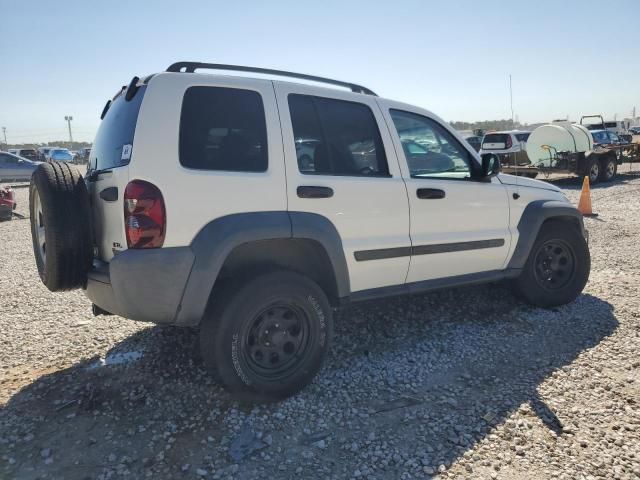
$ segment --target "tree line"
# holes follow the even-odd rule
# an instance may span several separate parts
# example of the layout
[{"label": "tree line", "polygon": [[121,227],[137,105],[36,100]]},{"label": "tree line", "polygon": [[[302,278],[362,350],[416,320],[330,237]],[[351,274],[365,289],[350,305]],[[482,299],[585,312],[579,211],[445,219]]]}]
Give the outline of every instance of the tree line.
[{"label": "tree line", "polygon": [[30,143],[6,144],[2,143],[2,148],[5,149],[30,149],[28,148],[36,149],[40,147],[55,147],[66,148],[73,151],[78,150],[82,148],[86,148],[91,147],[91,142],[81,142],[73,141],[75,142],[63,141],[50,141],[52,142],[34,143]]}]

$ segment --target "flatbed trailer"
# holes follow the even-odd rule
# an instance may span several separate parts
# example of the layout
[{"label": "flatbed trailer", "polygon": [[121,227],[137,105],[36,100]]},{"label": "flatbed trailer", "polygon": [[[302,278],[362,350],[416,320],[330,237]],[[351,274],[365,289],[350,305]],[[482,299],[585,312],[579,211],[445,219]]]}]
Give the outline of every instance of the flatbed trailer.
[{"label": "flatbed trailer", "polygon": [[506,173],[525,176],[534,178],[540,174],[548,175],[552,174],[561,174],[583,176],[589,176],[592,184],[601,181],[609,181],[615,177],[618,166],[627,163],[632,165],[640,162],[640,143],[631,143],[618,145],[602,145],[589,152],[558,152],[552,147],[548,147],[549,159],[533,164],[522,159],[507,155],[501,156],[502,171]]}]

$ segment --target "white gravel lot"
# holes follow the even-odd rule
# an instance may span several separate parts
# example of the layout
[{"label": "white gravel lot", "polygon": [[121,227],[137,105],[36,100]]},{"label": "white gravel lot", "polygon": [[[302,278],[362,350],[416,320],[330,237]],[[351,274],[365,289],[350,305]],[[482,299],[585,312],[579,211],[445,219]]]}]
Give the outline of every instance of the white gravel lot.
[{"label": "white gravel lot", "polygon": [[[506,285],[489,285],[351,306],[338,314],[334,344],[326,366],[311,386],[293,398],[278,404],[255,407],[237,404],[205,374],[197,350],[197,334],[192,330],[151,326],[116,317],[93,317],[82,291],[51,294],[37,279],[27,218],[0,224],[0,479],[180,478],[331,478],[404,479],[422,478],[527,479],[640,478],[640,297],[640,177],[622,174],[616,182],[592,189],[597,219],[586,219],[592,255],[592,273],[584,294],[573,304],[550,310],[532,308],[516,301]],[[558,181],[575,203],[579,194],[578,180]],[[17,189],[18,212],[28,215],[28,189]]]}]

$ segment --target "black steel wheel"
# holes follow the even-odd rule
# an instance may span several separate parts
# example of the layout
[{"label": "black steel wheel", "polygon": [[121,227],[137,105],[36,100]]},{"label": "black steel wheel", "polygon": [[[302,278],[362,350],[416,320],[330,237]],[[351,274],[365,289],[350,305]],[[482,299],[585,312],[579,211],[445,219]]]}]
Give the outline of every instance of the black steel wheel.
[{"label": "black steel wheel", "polygon": [[250,323],[243,338],[244,346],[241,350],[247,364],[251,369],[253,373],[266,379],[272,379],[286,377],[291,370],[295,370],[297,364],[306,354],[309,346],[310,320],[304,310],[295,305],[282,303],[271,305],[259,312]]},{"label": "black steel wheel", "polygon": [[565,242],[561,240],[553,239],[546,242],[540,246],[535,257],[535,268],[534,272],[536,280],[541,287],[550,290],[561,289],[571,282],[575,273],[575,261],[573,251]]},{"label": "black steel wheel", "polygon": [[228,390],[241,400],[252,402],[267,402],[282,399],[295,393],[308,384],[319,370],[328,351],[332,330],[332,311],[325,293],[317,284],[307,277],[287,270],[261,274],[247,281],[232,282],[224,289],[212,292],[212,306],[202,322],[200,332],[201,350],[205,366],[220,382]]},{"label": "black steel wheel", "polygon": [[570,220],[559,220],[553,219],[545,222],[540,230],[520,275],[513,284],[514,291],[520,297],[532,305],[543,307],[551,307],[565,304],[574,300],[582,291],[587,283],[590,271],[590,255],[587,243],[578,224]]}]

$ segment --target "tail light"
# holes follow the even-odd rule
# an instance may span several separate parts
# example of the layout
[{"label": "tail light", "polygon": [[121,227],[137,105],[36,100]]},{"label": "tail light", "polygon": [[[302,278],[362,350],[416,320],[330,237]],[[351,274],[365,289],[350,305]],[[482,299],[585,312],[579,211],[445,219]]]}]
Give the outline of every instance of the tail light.
[{"label": "tail light", "polygon": [[505,149],[508,149],[512,147],[512,142],[511,135],[507,135],[506,137],[507,137],[505,144]]},{"label": "tail light", "polygon": [[158,188],[151,183],[139,180],[129,182],[125,190],[124,197],[124,208],[125,230],[128,248],[157,248],[163,245],[166,227],[166,215],[163,197]]}]

